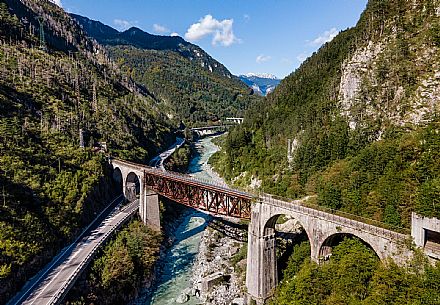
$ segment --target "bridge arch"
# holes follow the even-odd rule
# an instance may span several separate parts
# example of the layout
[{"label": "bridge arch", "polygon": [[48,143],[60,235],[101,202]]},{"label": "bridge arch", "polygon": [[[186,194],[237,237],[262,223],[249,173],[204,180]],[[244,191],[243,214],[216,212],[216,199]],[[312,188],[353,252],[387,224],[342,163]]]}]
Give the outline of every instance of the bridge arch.
[{"label": "bridge arch", "polygon": [[346,238],[356,238],[361,241],[364,245],[371,249],[379,259],[381,259],[380,258],[377,252],[371,244],[366,241],[355,234],[349,233],[334,233],[336,234],[329,235],[322,243],[319,248],[318,255],[320,259],[325,261],[329,259],[332,254],[332,249],[340,243]]},{"label": "bridge arch", "polygon": [[292,218],[301,225],[310,242],[311,250],[312,253],[316,252],[315,248],[317,236],[315,228],[316,227],[314,219],[304,213],[303,213],[282,207],[276,207],[272,205],[259,204],[256,206],[254,206],[254,210],[257,214],[253,213],[250,226],[250,232],[260,237],[269,236],[273,235],[275,231],[275,226],[278,220],[282,215],[291,217]]},{"label": "bridge arch", "polygon": [[125,196],[129,201],[133,201],[139,198],[141,190],[141,178],[137,174],[133,172],[129,172],[125,180]]},{"label": "bridge arch", "polygon": [[331,255],[333,248],[342,241],[344,237],[355,237],[359,239],[362,243],[372,250],[380,260],[386,259],[389,255],[389,250],[381,237],[361,230],[357,230],[353,228],[347,227],[342,227],[334,226],[331,228],[326,227],[326,230],[322,230],[316,244],[316,251],[312,254],[312,258],[316,261],[327,260]]},{"label": "bridge arch", "polygon": [[297,214],[286,211],[283,213],[278,213],[270,217],[270,218],[265,221],[263,233],[264,236],[268,236],[274,234],[276,230],[276,226],[280,217],[290,217],[298,223],[302,228],[304,232],[307,236],[310,241],[310,235],[306,227],[303,222]]},{"label": "bridge arch", "polygon": [[290,257],[293,254],[294,246],[304,241],[308,240],[311,248],[311,238],[303,222],[299,219],[299,215],[289,212],[291,213],[276,214],[269,218],[264,225],[263,235],[269,239],[273,238],[274,242],[275,262],[276,265],[277,281],[282,280],[283,276],[283,272],[286,268]]},{"label": "bridge arch", "polygon": [[119,167],[115,167],[113,170],[112,177],[113,180],[116,184],[118,193],[123,193],[124,185],[125,185],[124,180],[125,180],[122,173],[121,169]]}]

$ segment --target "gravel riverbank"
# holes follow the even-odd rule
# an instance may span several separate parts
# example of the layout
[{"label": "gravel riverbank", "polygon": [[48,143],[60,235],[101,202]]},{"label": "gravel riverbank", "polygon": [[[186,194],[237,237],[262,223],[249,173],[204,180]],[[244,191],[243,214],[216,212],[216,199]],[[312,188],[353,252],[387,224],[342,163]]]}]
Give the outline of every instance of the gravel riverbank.
[{"label": "gravel riverbank", "polygon": [[247,234],[246,225],[242,225],[222,219],[214,219],[205,230],[202,237],[199,250],[193,270],[192,282],[193,286],[192,292],[197,295],[200,300],[203,304],[216,305],[226,305],[235,304],[240,305],[244,303],[244,274],[246,267],[246,244]]}]

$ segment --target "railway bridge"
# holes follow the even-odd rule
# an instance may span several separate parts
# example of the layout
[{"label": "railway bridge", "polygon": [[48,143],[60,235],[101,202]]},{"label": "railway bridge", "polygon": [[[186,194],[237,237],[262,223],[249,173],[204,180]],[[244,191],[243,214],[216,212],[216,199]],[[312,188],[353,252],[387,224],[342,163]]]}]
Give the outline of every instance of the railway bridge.
[{"label": "railway bridge", "polygon": [[199,127],[191,128],[191,131],[199,137],[209,136],[224,132],[228,130],[234,124],[224,124],[220,125],[215,125]]},{"label": "railway bridge", "polygon": [[125,161],[113,159],[111,163],[114,169],[114,178],[121,183],[125,197],[131,200],[139,197],[139,211],[143,222],[159,231],[160,221],[158,194],[180,203],[213,214],[240,218],[249,220],[246,286],[251,297],[261,303],[266,299],[271,296],[278,282],[275,229],[275,225],[280,216],[285,215],[292,217],[299,222],[310,240],[312,260],[318,262],[327,258],[331,255],[332,248],[345,236],[356,236],[372,248],[380,259],[393,258],[397,263],[402,264],[412,255],[407,245],[411,238],[410,234],[403,234],[382,228],[378,225],[369,224],[367,219],[354,219],[323,211],[318,208],[312,208],[307,205],[307,199],[293,201],[276,199],[272,196],[267,194],[255,195],[233,189],[223,185],[216,185],[206,181],[200,181],[189,176],[165,171]]},{"label": "railway bridge", "polygon": [[218,215],[250,219],[251,209],[251,202],[254,197],[250,194],[229,188],[227,186],[200,180],[187,175],[166,171],[156,168],[114,159],[111,163],[114,169],[113,178],[122,185],[124,196],[130,201],[134,200],[139,196],[139,213],[144,223],[159,231],[160,227],[160,221],[158,195],[166,197],[181,204],[213,214]]}]

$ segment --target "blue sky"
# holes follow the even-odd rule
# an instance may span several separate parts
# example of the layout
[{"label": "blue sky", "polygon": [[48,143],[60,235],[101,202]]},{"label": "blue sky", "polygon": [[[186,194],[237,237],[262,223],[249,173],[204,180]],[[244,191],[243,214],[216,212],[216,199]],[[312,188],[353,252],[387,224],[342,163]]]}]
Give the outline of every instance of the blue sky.
[{"label": "blue sky", "polygon": [[319,48],[322,43],[331,38],[339,31],[355,25],[368,0],[274,0],[270,1],[256,0],[107,0],[52,0],[61,4],[67,11],[86,16],[92,19],[98,20],[119,30],[123,30],[131,26],[136,26],[150,33],[165,35],[177,34],[198,45],[223,64],[233,73],[238,75],[249,72],[270,73],[282,78],[294,71],[306,57]]}]

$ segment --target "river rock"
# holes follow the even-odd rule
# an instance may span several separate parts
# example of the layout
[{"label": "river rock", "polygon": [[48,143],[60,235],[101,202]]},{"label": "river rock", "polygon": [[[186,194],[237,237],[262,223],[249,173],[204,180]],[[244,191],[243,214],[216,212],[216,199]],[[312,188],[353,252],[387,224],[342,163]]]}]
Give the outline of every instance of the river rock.
[{"label": "river rock", "polygon": [[229,304],[232,305],[244,305],[245,301],[244,303],[244,298],[236,298]]},{"label": "river rock", "polygon": [[229,250],[229,256],[231,257],[236,254],[238,253],[239,249],[238,247],[230,247]]},{"label": "river rock", "polygon": [[202,290],[205,294],[206,293],[210,292],[213,287],[225,281],[225,277],[223,273],[221,272],[216,272],[202,279]]},{"label": "river rock", "polygon": [[181,304],[183,304],[189,301],[190,297],[189,295],[184,292],[182,292],[176,299],[176,303]]}]

